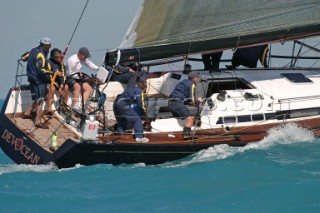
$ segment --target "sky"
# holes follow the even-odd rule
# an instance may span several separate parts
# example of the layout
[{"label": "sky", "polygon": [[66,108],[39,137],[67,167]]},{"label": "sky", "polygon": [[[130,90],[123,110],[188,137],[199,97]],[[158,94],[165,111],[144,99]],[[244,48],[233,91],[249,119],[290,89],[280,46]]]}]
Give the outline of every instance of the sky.
[{"label": "sky", "polygon": [[[30,0],[26,1],[16,0],[0,0],[0,49],[1,47],[0,68],[0,99],[4,99],[10,87],[14,85],[17,66],[17,61],[23,53],[39,45],[38,40],[43,37],[49,37],[55,41],[51,46],[64,50],[69,41],[87,0]],[[120,44],[138,9],[143,0],[90,0],[67,52],[66,58],[77,52],[80,47],[85,46],[90,50],[92,56],[91,60],[97,65],[101,65],[104,56],[108,49],[117,48]],[[292,42],[286,42],[285,45],[276,44],[272,46],[272,50],[279,50],[277,54],[287,55],[291,55]],[[287,61],[272,60],[272,66],[283,66],[289,62]],[[230,59],[232,55],[232,50],[223,52],[222,59]],[[193,68],[202,68],[203,64],[198,62]],[[315,41],[313,39],[310,45],[314,45],[319,39]]]},{"label": "sky", "polygon": [[[55,47],[64,50],[67,45],[76,26],[77,22],[86,3],[86,0],[30,0],[26,1],[16,0],[0,0],[0,46],[1,50],[0,65],[0,99],[5,98],[9,89],[14,85],[17,66],[17,61],[23,53],[39,45],[38,40],[44,37],[50,37],[54,42],[51,48]],[[80,47],[85,46],[89,49],[92,56],[91,61],[100,66],[107,49],[117,48],[120,44],[132,20],[142,1],[143,0],[89,0],[89,3],[79,24],[78,28],[70,45],[66,57],[77,52]]]}]

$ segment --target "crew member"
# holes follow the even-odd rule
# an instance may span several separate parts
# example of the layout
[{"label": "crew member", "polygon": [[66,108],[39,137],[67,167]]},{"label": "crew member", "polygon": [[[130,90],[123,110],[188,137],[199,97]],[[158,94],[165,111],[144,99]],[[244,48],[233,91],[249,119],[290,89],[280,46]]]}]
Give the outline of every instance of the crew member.
[{"label": "crew member", "polygon": [[35,121],[35,127],[40,128],[49,129],[46,125],[41,123],[42,109],[42,104],[46,97],[47,91],[46,84],[49,83],[51,71],[49,70],[46,58],[49,51],[51,47],[51,38],[45,37],[40,40],[40,45],[37,47],[32,49],[29,54],[27,58],[27,72],[28,80],[30,84],[30,88],[32,96],[32,100],[34,100],[33,104],[27,109],[23,115],[23,118],[28,119],[32,119],[31,113],[35,109],[37,113]]},{"label": "crew member", "polygon": [[219,68],[220,62],[223,52],[221,51],[222,52],[218,52],[212,53],[202,54],[202,57],[204,65],[204,70],[209,70],[210,72],[215,71],[219,71]]},{"label": "crew member", "polygon": [[268,67],[267,63],[267,59],[268,45],[259,45],[261,46],[256,46],[244,48],[241,48],[237,49],[232,58],[232,65],[233,67],[237,67],[241,65],[247,67],[252,68],[256,68],[258,60],[259,60],[264,67]]},{"label": "crew member", "polygon": [[111,67],[107,67],[107,69],[111,72],[111,76],[110,81],[117,81],[124,84],[127,84],[128,87],[134,87],[138,81],[145,81],[147,80],[147,76],[146,72],[144,72],[141,64],[136,62],[134,63],[124,63],[126,64]]},{"label": "crew member", "polygon": [[66,80],[65,67],[63,62],[63,58],[62,51],[56,48],[53,48],[50,53],[50,57],[48,61],[50,68],[52,72],[51,79],[47,101],[48,103],[48,114],[53,114],[52,105],[54,94],[57,89],[61,96],[62,96],[63,100],[62,108],[66,111],[65,105],[66,105],[68,101],[69,93],[68,85],[66,84]]},{"label": "crew member", "polygon": [[117,122],[116,132],[122,134],[127,130],[130,123],[133,123],[133,126],[135,134],[135,141],[144,143],[150,140],[144,136],[143,131],[144,129],[142,123],[141,117],[137,113],[132,107],[135,103],[142,113],[142,117],[146,115],[146,108],[144,102],[144,93],[147,87],[146,81],[139,81],[135,87],[128,87],[126,91],[119,95],[117,97],[114,103],[113,108],[114,112]]},{"label": "crew member", "polygon": [[91,56],[87,47],[81,47],[78,52],[78,53],[71,56],[67,61],[67,75],[68,77],[72,75],[73,75],[71,79],[70,77],[67,81],[69,88],[73,90],[73,100],[72,104],[75,109],[80,110],[81,108],[78,102],[79,102],[79,95],[81,90],[82,89],[83,89],[83,95],[84,103],[86,103],[93,89],[88,82],[82,82],[82,88],[81,87],[80,82],[79,76],[78,75],[74,75],[72,74],[80,73],[80,70],[83,65],[91,69],[92,70],[98,71],[99,67],[89,60]]},{"label": "crew member", "polygon": [[198,72],[194,71],[193,71],[188,74],[188,79],[186,79],[178,83],[169,97],[170,98],[169,100],[168,107],[174,117],[184,119],[186,119],[185,127],[183,129],[183,134],[184,138],[189,138],[191,132],[191,128],[193,124],[194,119],[191,115],[188,109],[185,105],[191,103],[196,106],[200,106],[200,105],[203,100],[201,97],[196,98],[195,89],[196,89],[196,85],[200,79],[200,76]]}]

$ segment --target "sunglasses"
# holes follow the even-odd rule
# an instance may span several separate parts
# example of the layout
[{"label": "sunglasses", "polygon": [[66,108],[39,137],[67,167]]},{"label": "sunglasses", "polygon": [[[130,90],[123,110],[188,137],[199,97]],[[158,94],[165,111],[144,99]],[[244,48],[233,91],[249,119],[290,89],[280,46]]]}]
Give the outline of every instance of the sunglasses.
[{"label": "sunglasses", "polygon": [[57,55],[53,56],[53,58],[63,58],[63,56],[61,55]]}]

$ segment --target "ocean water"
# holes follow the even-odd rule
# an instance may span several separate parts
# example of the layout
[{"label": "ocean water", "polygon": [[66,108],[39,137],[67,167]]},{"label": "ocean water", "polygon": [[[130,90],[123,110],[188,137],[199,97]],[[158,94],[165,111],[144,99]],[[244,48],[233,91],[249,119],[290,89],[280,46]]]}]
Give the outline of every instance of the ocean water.
[{"label": "ocean water", "polygon": [[241,212],[245,213],[252,212],[266,213],[301,212],[320,213],[320,140],[313,137],[311,133],[295,125],[291,124],[271,130],[269,136],[263,140],[240,148],[229,147],[222,145],[207,149],[182,160],[155,166],[147,166],[143,164],[113,166],[111,165],[77,166],[73,168],[59,170],[53,165],[32,166],[28,165],[15,165],[0,149],[0,212],[219,212],[226,213]]}]

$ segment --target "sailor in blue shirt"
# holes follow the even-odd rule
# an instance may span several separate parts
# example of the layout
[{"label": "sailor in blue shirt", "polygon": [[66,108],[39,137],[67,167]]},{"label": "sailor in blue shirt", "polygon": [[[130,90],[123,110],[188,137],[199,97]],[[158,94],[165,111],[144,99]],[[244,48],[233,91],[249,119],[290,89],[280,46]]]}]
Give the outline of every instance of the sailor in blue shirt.
[{"label": "sailor in blue shirt", "polygon": [[50,53],[50,57],[48,61],[48,66],[51,71],[52,71],[50,87],[47,99],[48,105],[48,114],[53,114],[52,105],[53,100],[54,96],[54,93],[58,90],[59,94],[63,97],[63,102],[64,104],[62,104],[61,108],[66,109],[64,103],[65,104],[67,104],[69,96],[69,89],[67,84],[66,83],[66,79],[65,66],[63,62],[63,56],[62,51],[56,48],[53,48]]},{"label": "sailor in blue shirt", "polygon": [[128,87],[126,91],[121,94],[117,96],[113,106],[114,113],[117,121],[117,125],[116,132],[122,134],[127,130],[130,122],[132,122],[135,133],[135,138],[136,142],[147,142],[150,140],[144,137],[143,132],[144,129],[142,123],[141,118],[132,107],[135,103],[140,111],[143,117],[146,113],[146,108],[144,102],[144,92],[147,87],[147,83],[144,81],[139,81],[135,87]]},{"label": "sailor in blue shirt", "polygon": [[51,39],[46,37],[45,37],[40,40],[40,45],[37,47],[32,49],[29,54],[27,58],[27,72],[28,80],[30,84],[30,88],[32,96],[32,100],[35,100],[31,107],[29,107],[23,115],[23,118],[32,118],[31,115],[33,109],[36,109],[37,115],[35,121],[35,126],[38,128],[49,128],[41,123],[42,104],[46,97],[47,91],[46,84],[50,82],[50,75],[51,71],[48,68],[48,64],[46,59],[50,48],[51,48]]},{"label": "sailor in blue shirt", "polygon": [[132,63],[128,64],[123,64],[123,66],[119,65],[111,67],[107,67],[110,73],[111,71],[111,76],[110,81],[117,81],[124,84],[127,84],[128,87],[134,87],[138,81],[145,81],[147,80],[147,76],[146,72],[143,71],[142,68],[141,64],[137,63]]},{"label": "sailor in blue shirt", "polygon": [[264,67],[268,67],[267,59],[268,45],[258,45],[260,46],[256,46],[244,48],[238,48],[233,55],[232,60],[232,64],[235,68],[241,65],[247,67],[251,68],[255,68],[257,67],[258,59]]},{"label": "sailor in blue shirt", "polygon": [[174,117],[180,118],[182,119],[186,119],[186,123],[184,128],[183,130],[183,134],[185,137],[189,137],[193,123],[193,117],[185,105],[191,103],[196,106],[199,106],[203,100],[201,97],[196,98],[195,89],[200,77],[199,73],[195,71],[193,71],[188,74],[188,79],[186,79],[178,83],[171,94],[169,98],[170,98],[168,105],[168,107]]},{"label": "sailor in blue shirt", "polygon": [[51,43],[47,42],[47,44],[39,43],[41,44],[37,47],[32,49],[30,52],[27,63],[27,72],[28,80],[30,83],[41,84],[46,84],[50,78],[51,71],[49,69],[48,71],[47,60],[47,55],[51,46]]}]

